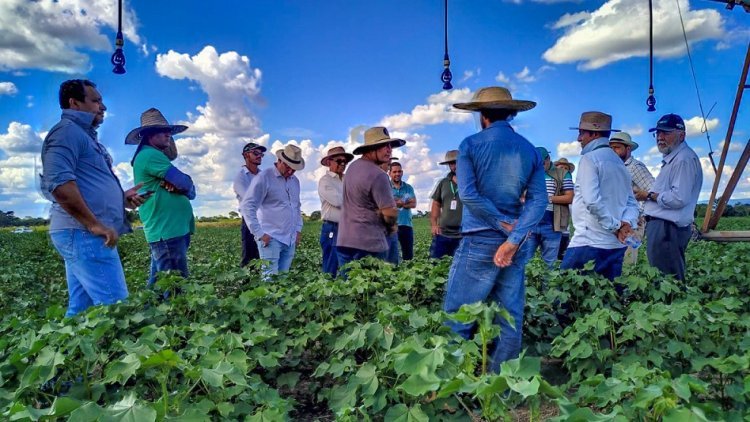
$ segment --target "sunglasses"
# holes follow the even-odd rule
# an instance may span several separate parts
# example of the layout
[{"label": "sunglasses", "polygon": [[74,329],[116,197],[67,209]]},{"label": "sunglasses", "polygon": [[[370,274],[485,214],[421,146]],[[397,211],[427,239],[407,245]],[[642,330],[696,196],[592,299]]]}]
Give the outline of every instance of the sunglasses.
[{"label": "sunglasses", "polygon": [[262,156],[265,154],[261,151],[257,150],[248,150],[250,151],[245,151],[252,154],[257,157],[258,156]]},{"label": "sunglasses", "polygon": [[330,160],[340,165],[345,165],[347,164],[347,160],[343,159],[339,159],[335,160]]}]

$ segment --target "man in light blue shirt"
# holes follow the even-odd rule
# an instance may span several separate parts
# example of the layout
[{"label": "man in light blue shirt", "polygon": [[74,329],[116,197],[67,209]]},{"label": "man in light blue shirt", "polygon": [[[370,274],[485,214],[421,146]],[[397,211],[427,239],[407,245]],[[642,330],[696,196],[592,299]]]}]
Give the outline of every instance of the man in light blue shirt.
[{"label": "man in light blue shirt", "polygon": [[[505,308],[513,319],[513,326],[504,318],[497,318],[496,324],[500,325],[502,334],[494,343],[490,356],[490,370],[497,373],[502,362],[518,357],[521,349],[525,296],[524,274],[525,266],[532,254],[529,242],[524,242],[531,230],[541,219],[548,201],[544,177],[544,167],[539,153],[529,141],[515,132],[508,122],[519,112],[532,109],[537,104],[531,101],[514,100],[506,88],[490,87],[478,90],[470,103],[453,104],[456,108],[480,112],[482,131],[463,140],[459,147],[457,161],[457,176],[459,196],[463,202],[462,229],[463,237],[456,251],[449,274],[443,310],[449,313],[456,312],[462,305],[489,300]],[[468,340],[473,334],[475,325],[450,322],[449,326],[457,333]],[[525,204],[520,200],[525,190]]]},{"label": "man in light blue shirt", "polygon": [[393,242],[389,242],[388,262],[399,264],[398,250],[400,246],[402,260],[406,261],[413,259],[414,237],[412,221],[412,210],[415,208],[417,203],[414,190],[412,186],[402,180],[403,174],[402,165],[398,162],[390,162],[389,169],[390,183],[393,195],[398,211],[397,225],[398,227],[397,235],[398,245]]},{"label": "man in light blue shirt", "polygon": [[637,227],[639,209],[631,188],[631,176],[621,159],[609,146],[612,119],[610,115],[594,111],[583,113],[578,127],[570,129],[578,130],[579,134],[577,139],[582,147],[582,156],[579,162],[572,208],[572,214],[574,233],[561,264],[561,269],[581,269],[589,261],[594,260],[594,271],[612,281],[621,274],[626,245],[623,243],[628,236],[633,234],[633,227]]},{"label": "man in light blue shirt", "polygon": [[650,264],[666,274],[672,274],[679,280],[685,280],[685,253],[691,234],[691,225],[703,180],[702,167],[698,156],[685,142],[685,125],[683,119],[675,114],[668,114],[660,118],[655,128],[648,130],[655,133],[658,150],[663,154],[662,168],[646,198],[644,210],[646,222],[646,235],[649,240],[647,246],[647,254]]},{"label": "man in light blue shirt", "polygon": [[251,183],[241,202],[240,211],[257,243],[261,259],[270,262],[264,271],[267,275],[289,270],[301,237],[301,232],[303,224],[301,215],[300,184],[294,172],[303,169],[305,164],[300,147],[291,144],[276,152],[278,160],[272,167],[264,170],[252,179]]}]

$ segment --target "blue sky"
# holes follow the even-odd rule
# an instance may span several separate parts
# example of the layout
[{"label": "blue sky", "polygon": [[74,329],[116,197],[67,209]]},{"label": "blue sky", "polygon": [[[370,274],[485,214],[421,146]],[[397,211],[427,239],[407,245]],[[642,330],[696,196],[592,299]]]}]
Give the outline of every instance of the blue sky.
[{"label": "blue sky", "polygon": [[[114,0],[69,0],[49,1],[3,0],[0,4],[0,210],[14,210],[18,216],[45,216],[50,205],[39,196],[33,176],[44,134],[59,118],[56,89],[63,80],[84,77],[96,82],[109,109],[99,137],[115,157],[117,173],[126,188],[132,185],[132,147],[123,145],[126,132],[139,125],[140,113],[157,106],[170,121],[189,125],[191,129],[176,140],[181,154],[175,164],[193,176],[199,192],[194,205],[197,215],[226,214],[237,207],[230,182],[242,164],[241,147],[250,140],[262,143],[274,151],[290,141],[302,146],[308,166],[298,174],[303,188],[303,209],[308,213],[320,207],[315,188],[324,171],[318,164],[324,151],[341,144],[351,151],[361,140],[362,129],[382,123],[409,143],[394,154],[401,158],[408,182],[415,186],[419,209],[429,209],[428,191],[445,169],[435,164],[466,136],[479,130],[475,115],[453,110],[449,104],[466,100],[480,87],[494,85],[508,86],[516,98],[537,101],[538,107],[517,117],[512,125],[534,144],[547,147],[555,158],[564,156],[577,163],[579,150],[572,130],[583,111],[598,110],[613,114],[615,127],[629,131],[642,146],[634,153],[657,173],[659,156],[648,130],[663,113],[676,112],[688,121],[688,143],[696,149],[704,164],[704,200],[715,180],[707,156],[709,145],[700,130],[700,112],[685,48],[676,0],[655,0],[655,80],[657,112],[647,113],[645,103],[648,85],[648,4],[647,0],[565,1],[449,0],[449,40],[455,89],[442,91],[443,1],[279,1],[125,1],[126,75],[114,75],[110,63],[117,20]],[[750,33],[747,26],[750,16],[739,8],[730,12],[716,2],[679,0],[705,111],[715,105],[707,124],[716,156],[724,138]],[[725,173],[732,169],[750,130],[742,107]],[[750,197],[750,180],[743,178],[734,197]],[[274,157],[267,153],[262,167],[271,166]]]}]

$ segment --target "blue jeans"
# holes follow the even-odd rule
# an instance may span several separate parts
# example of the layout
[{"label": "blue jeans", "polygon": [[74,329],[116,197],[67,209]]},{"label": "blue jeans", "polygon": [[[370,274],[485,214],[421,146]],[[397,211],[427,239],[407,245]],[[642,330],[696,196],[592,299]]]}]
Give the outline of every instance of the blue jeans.
[{"label": "blue jeans", "polygon": [[582,269],[586,263],[593,260],[594,262],[594,271],[612,281],[622,273],[623,260],[626,249],[625,247],[614,249],[603,249],[586,246],[580,247],[572,247],[568,248],[561,263],[560,269]]},{"label": "blue jeans", "polygon": [[191,234],[186,235],[159,241],[149,243],[151,257],[150,274],[148,282],[148,286],[152,286],[156,280],[157,273],[170,270],[179,271],[183,277],[188,277],[189,273],[187,259],[187,253],[191,239]]},{"label": "blue jeans", "polygon": [[545,211],[543,218],[532,230],[530,235],[527,240],[531,245],[532,254],[536,251],[537,247],[541,246],[541,256],[549,269],[553,269],[558,256],[562,236],[562,232],[555,232],[553,226],[553,211]]},{"label": "blue jeans", "polygon": [[95,305],[111,304],[129,297],[123,270],[117,248],[110,248],[105,246],[103,237],[94,235],[83,229],[65,229],[61,230],[50,231],[50,237],[53,244],[65,262],[67,287],[68,285],[69,301],[66,316],[73,316]]},{"label": "blue jeans", "polygon": [[288,271],[290,267],[296,251],[296,246],[293,241],[290,245],[286,245],[273,238],[269,242],[267,246],[264,245],[262,240],[257,240],[257,243],[261,259],[269,262],[264,267],[264,274],[269,275],[284,271]]},{"label": "blue jeans", "polygon": [[319,241],[322,249],[322,271],[329,274],[335,278],[338,270],[338,255],[336,249],[338,227],[338,223],[324,220],[321,230],[320,239]]},{"label": "blue jeans", "polygon": [[397,235],[398,233],[398,241],[400,245],[402,257],[403,260],[409,260],[413,259],[413,250],[414,240],[413,227],[404,225],[399,225]]},{"label": "blue jeans", "polygon": [[432,242],[430,248],[430,257],[436,259],[442,258],[444,256],[453,256],[460,242],[461,238],[454,238],[448,237],[441,235],[436,235],[432,237]]},{"label": "blue jeans", "polygon": [[[350,262],[361,259],[368,256],[383,260],[386,260],[387,251],[379,252],[372,252],[354,248],[338,246],[336,248],[338,259],[338,265],[341,267]],[[340,274],[345,280],[347,276],[346,271],[341,271]]]},{"label": "blue jeans", "polygon": [[387,234],[388,251],[385,251],[385,255],[384,259],[385,261],[395,265],[398,265],[400,261],[399,256],[399,244],[398,233]]},{"label": "blue jeans", "polygon": [[[489,300],[498,304],[507,310],[514,320],[513,327],[503,318],[497,317],[495,323],[501,327],[500,337],[494,341],[490,357],[490,369],[494,372],[499,372],[500,364],[504,361],[518,357],[522,344],[523,315],[525,303],[524,269],[532,254],[528,242],[522,242],[509,267],[501,268],[494,264],[494,256],[500,245],[506,241],[507,237],[504,233],[488,230],[464,235],[456,252],[450,269],[443,309],[449,313],[456,312],[462,305]],[[475,328],[474,324],[463,324],[456,322],[447,322],[452,330],[467,339],[471,338]]]}]

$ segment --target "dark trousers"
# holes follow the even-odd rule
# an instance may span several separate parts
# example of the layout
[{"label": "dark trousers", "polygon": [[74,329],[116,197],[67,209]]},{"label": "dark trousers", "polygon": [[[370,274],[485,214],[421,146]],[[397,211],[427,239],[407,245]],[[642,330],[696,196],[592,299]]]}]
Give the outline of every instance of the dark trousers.
[{"label": "dark trousers", "polygon": [[560,268],[561,270],[570,269],[582,269],[587,262],[594,261],[594,271],[612,281],[621,275],[622,271],[623,260],[626,249],[625,247],[614,249],[603,249],[586,246],[568,248],[562,261]]},{"label": "dark trousers", "polygon": [[650,265],[659,269],[662,273],[674,275],[677,280],[684,280],[685,276],[685,254],[687,246],[691,236],[691,226],[679,227],[674,222],[647,216],[646,232],[647,244],[647,255]]},{"label": "dark trousers", "polygon": [[336,247],[338,227],[338,223],[330,221],[324,220],[322,225],[320,237],[319,241],[322,249],[322,271],[329,274],[335,278],[338,270],[338,257]]},{"label": "dark trousers", "polygon": [[570,234],[568,233],[562,233],[562,235],[560,241],[560,247],[558,253],[558,260],[562,261],[563,258],[566,250],[570,241]]},{"label": "dark trousers", "polygon": [[454,238],[441,235],[436,235],[432,237],[432,242],[430,248],[430,257],[436,259],[442,258],[444,256],[454,256],[455,251],[461,241],[461,237]]},{"label": "dark trousers", "polygon": [[242,255],[240,266],[243,267],[247,265],[251,260],[256,260],[260,258],[258,249],[257,244],[254,237],[248,228],[244,218],[243,218],[241,222],[242,253]]},{"label": "dark trousers", "polygon": [[414,241],[413,228],[410,226],[398,225],[398,240],[399,242],[403,260],[411,260],[413,257],[413,249]]}]

